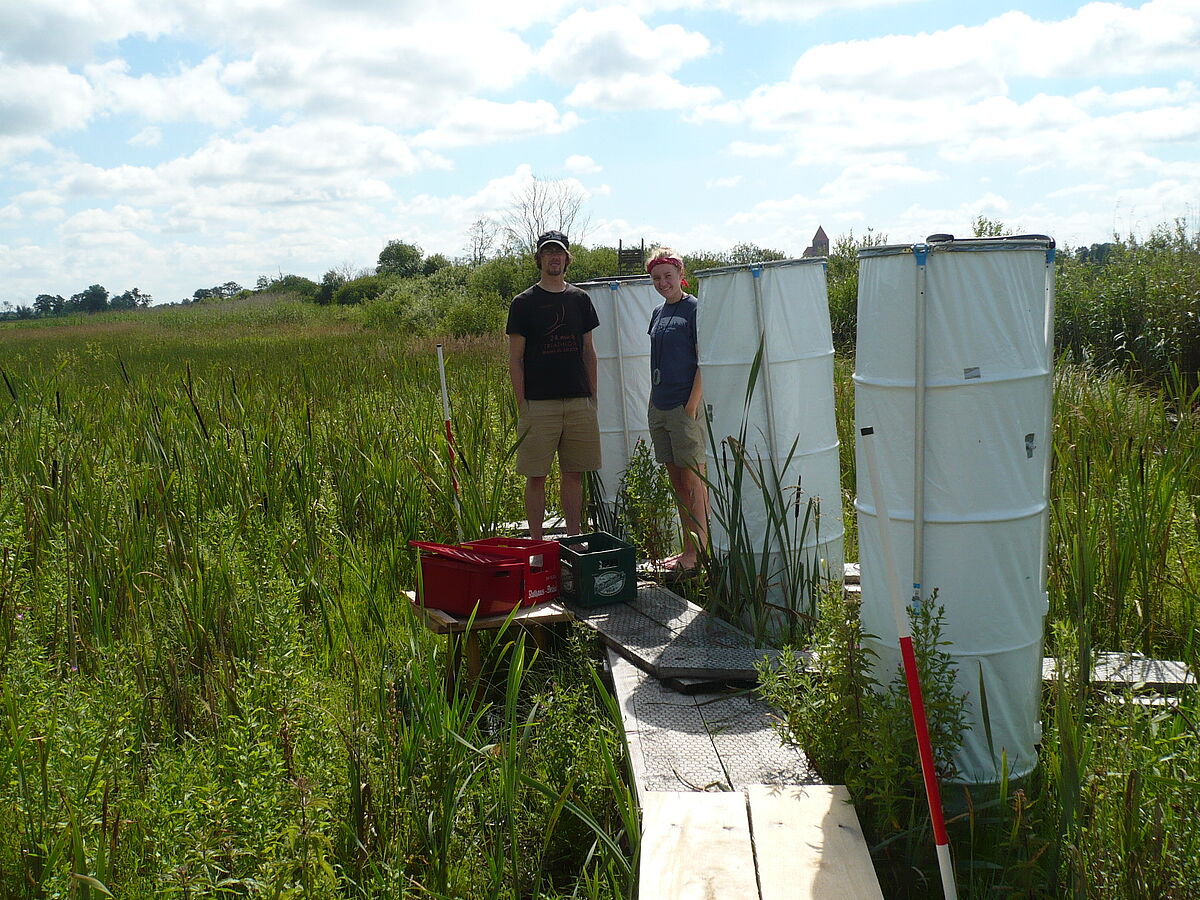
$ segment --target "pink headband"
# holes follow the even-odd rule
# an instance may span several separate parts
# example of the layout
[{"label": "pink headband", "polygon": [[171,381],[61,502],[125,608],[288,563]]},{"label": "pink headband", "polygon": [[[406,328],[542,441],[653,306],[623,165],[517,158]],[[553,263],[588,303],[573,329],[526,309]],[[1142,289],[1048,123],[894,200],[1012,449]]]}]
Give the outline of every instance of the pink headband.
[{"label": "pink headband", "polygon": [[668,264],[674,266],[682,273],[683,269],[683,264],[680,259],[673,257],[658,257],[649,261],[646,266],[646,270],[648,274],[652,271],[653,267],[662,264]]}]

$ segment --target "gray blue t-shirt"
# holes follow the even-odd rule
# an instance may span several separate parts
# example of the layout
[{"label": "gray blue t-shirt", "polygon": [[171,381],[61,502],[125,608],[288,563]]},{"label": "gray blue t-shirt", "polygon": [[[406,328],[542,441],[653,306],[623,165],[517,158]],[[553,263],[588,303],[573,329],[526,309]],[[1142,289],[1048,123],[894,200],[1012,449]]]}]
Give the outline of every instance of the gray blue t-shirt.
[{"label": "gray blue t-shirt", "polygon": [[668,410],[685,404],[689,398],[698,366],[696,317],[697,301],[695,297],[686,294],[677,303],[665,303],[654,310],[648,330],[651,346],[650,360],[652,385],[650,399],[654,406],[661,410]]}]

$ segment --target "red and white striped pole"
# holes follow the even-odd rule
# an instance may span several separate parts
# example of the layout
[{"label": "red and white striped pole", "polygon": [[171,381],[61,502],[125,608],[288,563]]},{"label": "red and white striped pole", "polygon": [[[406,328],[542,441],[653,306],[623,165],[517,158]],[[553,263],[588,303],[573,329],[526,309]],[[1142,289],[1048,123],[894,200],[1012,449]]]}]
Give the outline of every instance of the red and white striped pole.
[{"label": "red and white striped pole", "polygon": [[459,493],[459,487],[456,474],[455,445],[451,424],[451,414],[448,395],[443,349],[443,345],[440,343],[436,345],[440,377],[441,396],[444,416],[444,425],[447,442],[451,480],[456,518],[456,527],[459,541],[462,541],[462,517]]},{"label": "red and white striped pole", "polygon": [[873,441],[867,439],[875,434],[872,426],[860,429],[879,531],[879,539],[888,587],[895,619],[918,746],[923,777],[927,795],[944,895],[949,900],[958,900],[947,832],[945,826],[931,743],[906,605],[897,577],[891,542],[891,523],[880,479]]}]

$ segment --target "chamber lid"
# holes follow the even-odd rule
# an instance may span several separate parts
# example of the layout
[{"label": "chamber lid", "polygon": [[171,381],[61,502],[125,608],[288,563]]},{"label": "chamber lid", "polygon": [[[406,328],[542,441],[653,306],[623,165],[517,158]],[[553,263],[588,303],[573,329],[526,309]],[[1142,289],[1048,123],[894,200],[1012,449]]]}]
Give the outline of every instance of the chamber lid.
[{"label": "chamber lid", "polygon": [[931,252],[982,251],[1000,251],[1034,249],[1044,251],[1055,247],[1055,240],[1048,235],[1038,234],[1030,234],[961,238],[955,238],[953,234],[937,233],[929,235],[924,243],[910,244],[892,244],[860,249],[857,254],[858,259],[912,253],[918,248],[924,247]]},{"label": "chamber lid", "polygon": [[608,286],[614,284],[632,284],[643,283],[650,284],[651,280],[649,274],[637,274],[633,275],[614,276],[591,279],[587,281],[577,282],[572,282],[576,286],[581,288],[598,287]]},{"label": "chamber lid", "polygon": [[807,257],[739,264],[699,270],[694,273],[698,278],[710,276],[751,270],[755,268],[760,268],[764,269],[817,264],[822,265],[827,264],[827,256]]}]

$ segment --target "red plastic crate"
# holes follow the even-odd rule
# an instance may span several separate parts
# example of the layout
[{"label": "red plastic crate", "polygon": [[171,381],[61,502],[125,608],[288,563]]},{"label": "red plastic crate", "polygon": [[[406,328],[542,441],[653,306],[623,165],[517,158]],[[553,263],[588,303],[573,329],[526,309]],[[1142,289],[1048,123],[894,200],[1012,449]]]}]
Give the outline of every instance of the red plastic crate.
[{"label": "red plastic crate", "polygon": [[493,537],[468,542],[462,546],[480,548],[520,560],[526,564],[524,607],[558,599],[560,588],[560,551],[558,542],[508,537]]},{"label": "red plastic crate", "polygon": [[470,616],[474,612],[478,617],[506,614],[521,604],[525,597],[525,562],[491,551],[426,542],[409,541],[420,550],[421,580],[417,600],[421,605],[464,617]]}]

